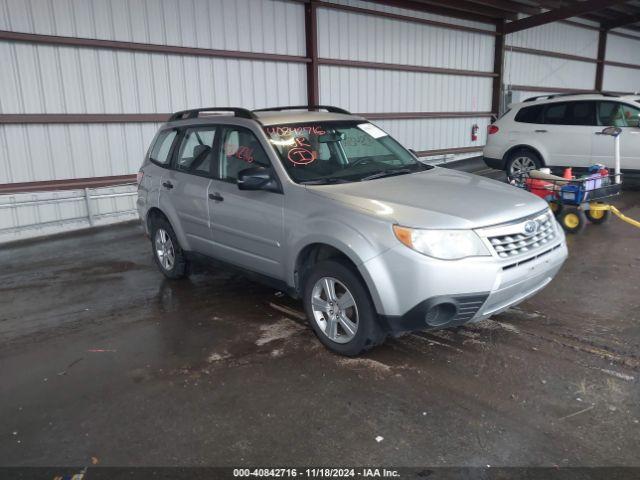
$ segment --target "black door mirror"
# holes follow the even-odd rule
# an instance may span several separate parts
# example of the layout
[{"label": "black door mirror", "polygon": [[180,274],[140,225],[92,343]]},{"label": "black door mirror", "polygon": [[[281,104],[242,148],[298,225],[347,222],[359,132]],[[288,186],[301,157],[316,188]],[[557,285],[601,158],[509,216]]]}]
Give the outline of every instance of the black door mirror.
[{"label": "black door mirror", "polygon": [[279,186],[272,173],[271,169],[263,166],[256,166],[242,170],[238,174],[237,185],[240,190],[261,190],[279,192],[280,190]]},{"label": "black door mirror", "polygon": [[413,149],[410,148],[408,149],[410,153],[412,153],[417,159],[418,157],[418,156],[417,152]]}]

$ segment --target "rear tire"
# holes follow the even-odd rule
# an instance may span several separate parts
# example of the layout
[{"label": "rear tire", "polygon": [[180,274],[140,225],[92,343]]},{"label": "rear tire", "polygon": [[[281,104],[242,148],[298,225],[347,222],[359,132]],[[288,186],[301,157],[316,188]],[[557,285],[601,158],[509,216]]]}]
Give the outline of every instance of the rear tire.
[{"label": "rear tire", "polygon": [[539,169],[543,164],[539,156],[531,150],[524,148],[520,148],[510,153],[505,167],[508,179],[516,178],[518,175],[534,169]]},{"label": "rear tire", "polygon": [[585,228],[586,222],[586,215],[581,209],[575,208],[565,208],[558,217],[558,221],[566,233],[576,234],[581,232]]},{"label": "rear tire", "polygon": [[607,210],[587,210],[585,213],[586,217],[591,223],[596,224],[600,224],[604,223],[608,220],[610,216],[610,212]]},{"label": "rear tire", "polygon": [[304,280],[303,298],[304,308],[312,328],[320,341],[331,351],[346,356],[356,356],[384,342],[386,336],[379,325],[376,310],[364,283],[354,271],[337,261],[329,260],[318,263],[314,266]]},{"label": "rear tire", "polygon": [[162,273],[169,279],[179,279],[187,276],[189,272],[189,263],[185,256],[184,252],[180,246],[174,231],[169,222],[164,217],[156,217],[151,224],[151,241],[153,256],[156,263]]}]

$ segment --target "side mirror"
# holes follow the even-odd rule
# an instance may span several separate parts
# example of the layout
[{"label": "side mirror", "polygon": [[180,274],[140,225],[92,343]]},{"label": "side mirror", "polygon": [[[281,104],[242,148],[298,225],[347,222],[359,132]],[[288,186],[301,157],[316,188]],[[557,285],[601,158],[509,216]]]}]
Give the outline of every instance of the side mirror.
[{"label": "side mirror", "polygon": [[417,158],[419,158],[417,152],[413,149],[410,148],[408,149],[411,154],[412,154]]},{"label": "side mirror", "polygon": [[278,184],[273,175],[270,168],[262,166],[257,166],[241,170],[238,174],[237,185],[240,190],[260,190],[278,192],[280,191]]}]

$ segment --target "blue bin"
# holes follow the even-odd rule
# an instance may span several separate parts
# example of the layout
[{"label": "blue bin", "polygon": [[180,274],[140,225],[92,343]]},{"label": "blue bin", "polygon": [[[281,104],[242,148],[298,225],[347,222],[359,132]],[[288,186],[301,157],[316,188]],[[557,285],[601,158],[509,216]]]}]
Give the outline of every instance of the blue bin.
[{"label": "blue bin", "polygon": [[580,186],[576,185],[565,185],[561,187],[560,193],[560,197],[563,203],[579,205],[583,202],[584,190]]}]

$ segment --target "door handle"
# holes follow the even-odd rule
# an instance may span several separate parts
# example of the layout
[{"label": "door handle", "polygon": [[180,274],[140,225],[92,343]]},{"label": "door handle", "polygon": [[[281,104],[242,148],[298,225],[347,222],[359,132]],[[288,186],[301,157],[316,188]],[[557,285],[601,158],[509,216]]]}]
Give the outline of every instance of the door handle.
[{"label": "door handle", "polygon": [[548,131],[549,130],[540,129],[539,130],[535,130],[535,133],[547,133]]},{"label": "door handle", "polygon": [[209,193],[208,195],[209,199],[217,201],[222,201],[225,199],[218,193]]},{"label": "door handle", "polygon": [[168,189],[172,189],[174,187],[172,183],[169,181],[167,181],[162,183],[162,186]]}]

